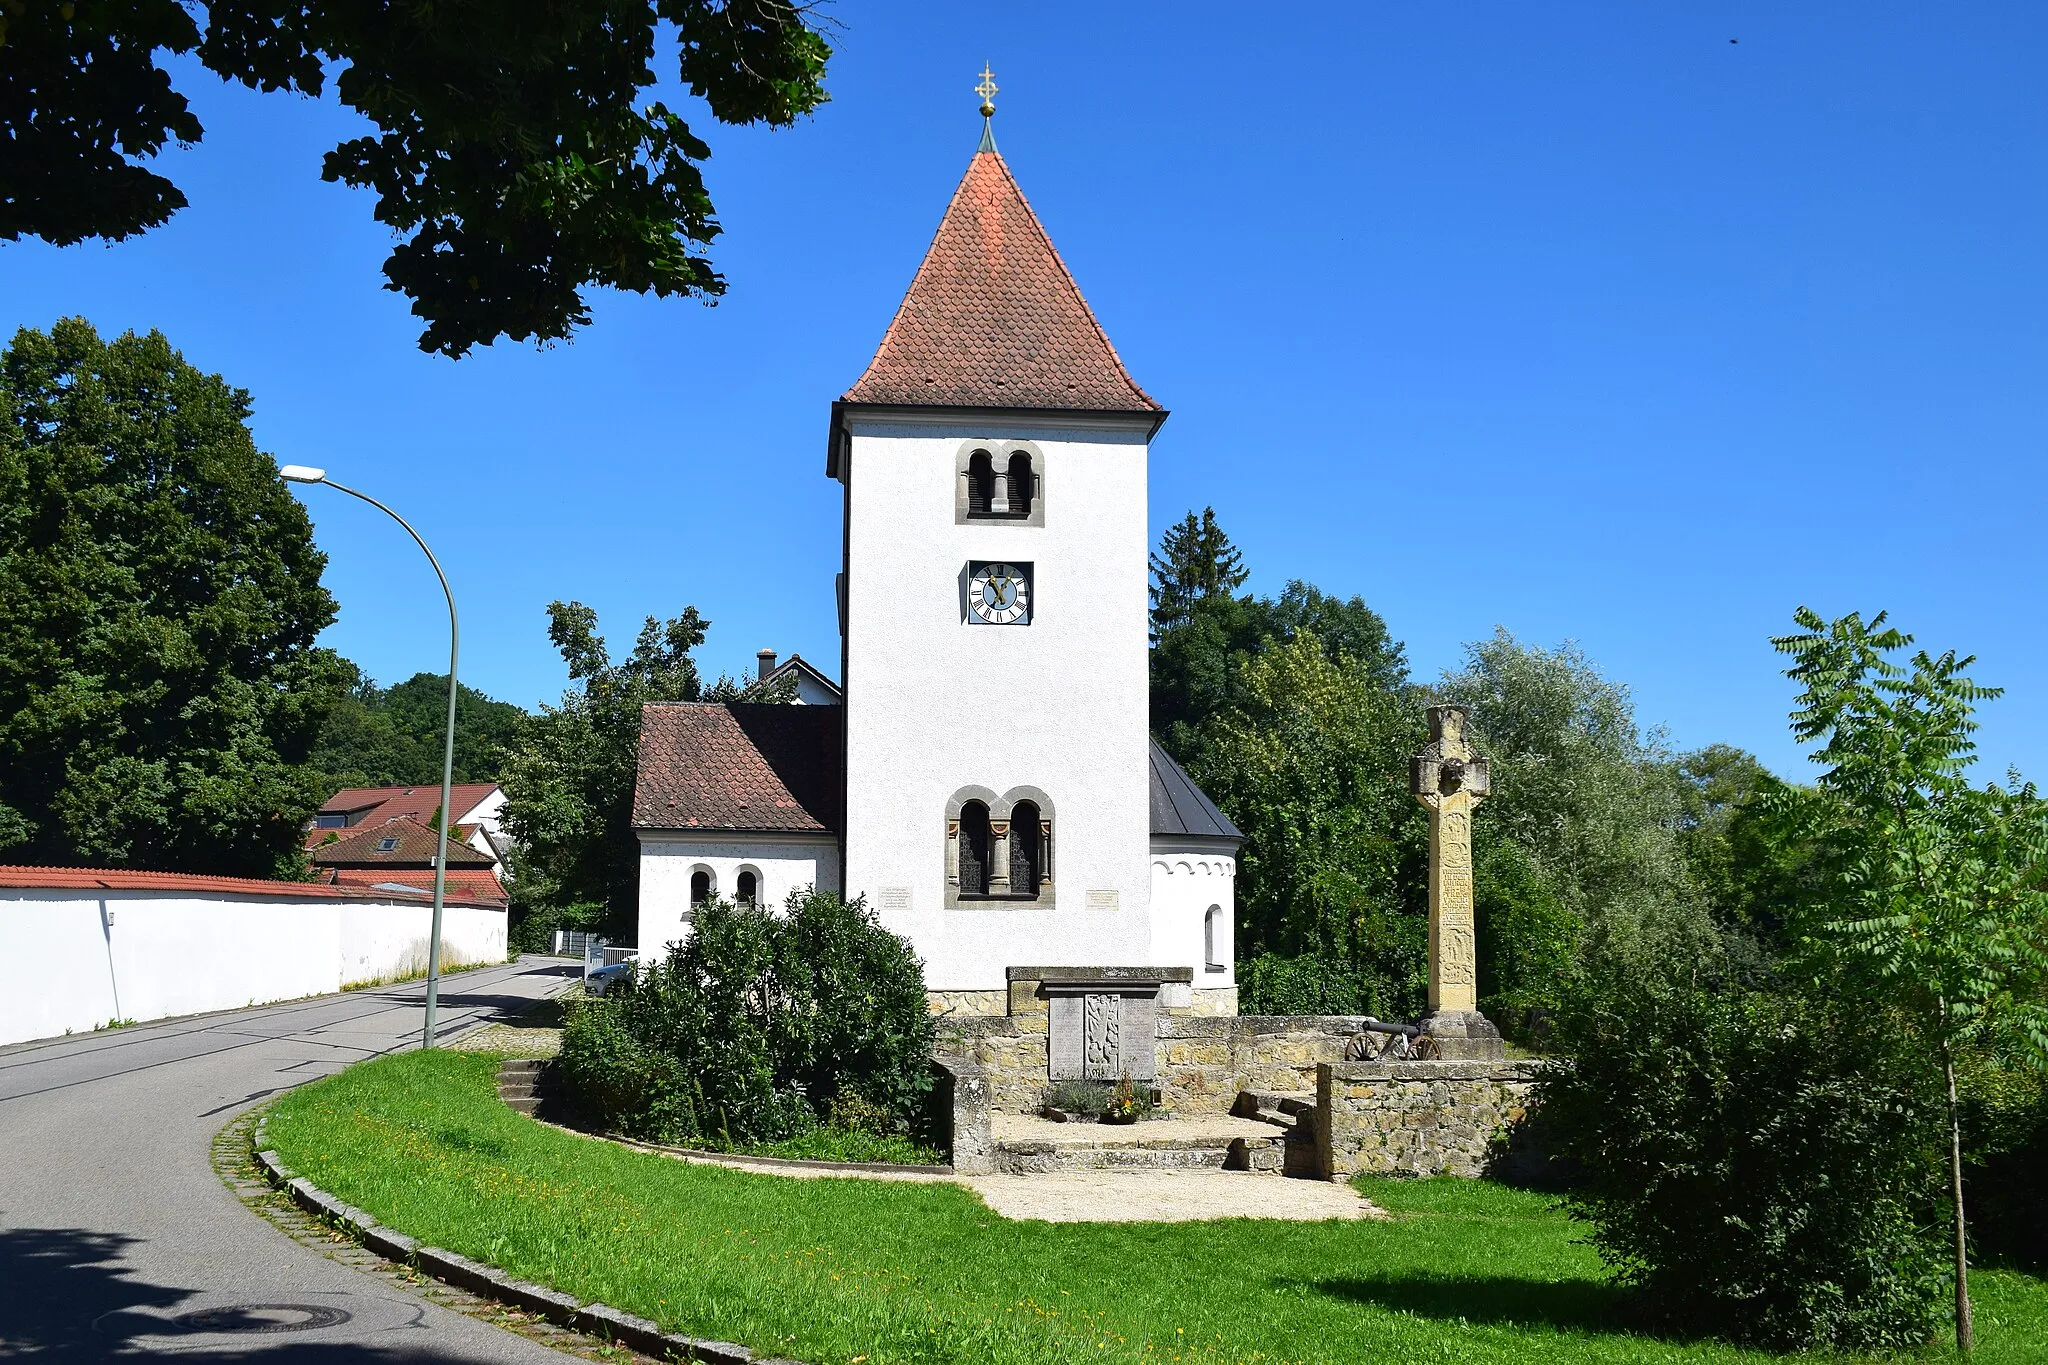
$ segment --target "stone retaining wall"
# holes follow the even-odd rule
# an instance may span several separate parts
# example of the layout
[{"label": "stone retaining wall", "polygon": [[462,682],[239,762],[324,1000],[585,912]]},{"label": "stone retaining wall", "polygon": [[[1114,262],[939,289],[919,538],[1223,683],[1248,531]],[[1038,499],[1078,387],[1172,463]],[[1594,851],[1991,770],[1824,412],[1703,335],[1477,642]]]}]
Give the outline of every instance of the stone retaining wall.
[{"label": "stone retaining wall", "polygon": [[1475,1177],[1484,1170],[1496,1137],[1524,1117],[1541,1063],[1530,1061],[1474,1062],[1419,1062],[1323,1064],[1316,1067],[1316,1145],[1321,1175],[1341,1180],[1357,1173],[1429,1176],[1446,1174]]},{"label": "stone retaining wall", "polygon": [[[1341,1063],[1347,1042],[1360,1030],[1361,1018],[1344,1016],[1218,1016],[1197,1014],[1188,1008],[1164,1006],[1156,1014],[1155,1085],[1167,1110],[1192,1114],[1227,1114],[1243,1089],[1313,1094],[1318,1063]],[[1042,999],[1012,1000],[1012,1012],[1001,1015],[949,1015],[936,1020],[939,1054],[973,1064],[986,1076],[991,1107],[999,1112],[1036,1113],[1048,1083],[1049,1017]]]}]

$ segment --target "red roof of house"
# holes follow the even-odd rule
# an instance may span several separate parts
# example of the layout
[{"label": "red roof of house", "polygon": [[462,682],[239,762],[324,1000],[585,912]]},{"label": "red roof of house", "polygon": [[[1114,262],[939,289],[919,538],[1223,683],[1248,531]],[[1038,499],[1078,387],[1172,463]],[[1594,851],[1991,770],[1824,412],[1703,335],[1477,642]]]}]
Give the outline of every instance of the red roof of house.
[{"label": "red roof of house", "polygon": [[[433,879],[432,869],[369,867],[333,869],[329,874],[337,888],[377,887],[395,885],[411,888],[418,895],[431,896]],[[445,878],[444,899],[453,898],[503,904],[507,898],[505,890],[494,871],[459,869],[451,866]]]},{"label": "red roof of house", "polygon": [[[322,831],[340,836],[332,842],[323,842],[308,850],[308,858],[317,867],[361,866],[391,868],[418,867],[432,868],[440,833],[418,819],[402,819],[341,830]],[[462,866],[493,867],[495,859],[459,841],[451,830],[447,854],[451,871]],[[386,841],[395,841],[392,849],[381,848]]]},{"label": "red roof of house", "polygon": [[973,157],[898,312],[867,369],[841,401],[856,403],[1149,412],[1165,411],[1132,380],[999,153],[984,149]]},{"label": "red roof of house", "polygon": [[[440,803],[440,787],[438,783],[409,787],[397,786],[342,789],[324,803],[319,810],[327,814],[367,812],[358,823],[404,818],[429,820]],[[465,816],[497,790],[497,783],[456,783],[451,786],[451,803],[457,820]]]},{"label": "red roof of house", "polygon": [[841,793],[841,711],[840,707],[737,703],[663,703],[644,707],[633,818],[635,828],[811,833],[829,833],[838,830]]},{"label": "red roof of house", "polygon": [[[404,893],[371,891],[363,887],[178,873],[112,869],[11,865],[0,865],[0,887],[26,889],[69,889],[156,892],[192,894],[247,894],[306,899],[388,899]],[[465,895],[464,903],[478,903],[483,898]]]}]

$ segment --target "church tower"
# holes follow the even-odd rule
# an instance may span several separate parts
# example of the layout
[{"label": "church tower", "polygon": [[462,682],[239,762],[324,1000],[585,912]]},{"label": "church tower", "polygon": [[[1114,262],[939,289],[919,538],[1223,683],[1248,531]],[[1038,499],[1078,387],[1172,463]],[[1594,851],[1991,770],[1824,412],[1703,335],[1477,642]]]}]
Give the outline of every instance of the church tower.
[{"label": "church tower", "polygon": [[840,582],[844,691],[843,885],[919,948],[929,986],[951,1009],[1002,1012],[1009,968],[1135,966],[1155,961],[1151,809],[1160,777],[1147,740],[1147,455],[1167,412],[1131,379],[985,128],[984,136],[868,369],[833,406],[827,470],[844,488],[844,569]]}]

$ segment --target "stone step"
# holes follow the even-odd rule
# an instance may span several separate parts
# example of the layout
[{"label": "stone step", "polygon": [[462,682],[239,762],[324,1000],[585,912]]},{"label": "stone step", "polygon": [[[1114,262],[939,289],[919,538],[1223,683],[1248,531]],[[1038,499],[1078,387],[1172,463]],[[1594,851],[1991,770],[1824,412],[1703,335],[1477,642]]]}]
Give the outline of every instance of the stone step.
[{"label": "stone step", "polygon": [[517,1098],[529,1098],[535,1096],[539,1093],[539,1088],[535,1085],[501,1083],[498,1088],[498,1093],[501,1098],[508,1101]]},{"label": "stone step", "polygon": [[1233,1115],[1276,1121],[1266,1116],[1272,1114],[1285,1116],[1290,1122],[1314,1111],[1316,1107],[1316,1098],[1313,1094],[1300,1092],[1276,1092],[1245,1090],[1240,1092],[1232,1109]]},{"label": "stone step", "polygon": [[996,1144],[994,1155],[998,1172],[1025,1175],[1086,1171],[1138,1170],[1280,1170],[1284,1161],[1281,1139],[1240,1137],[1123,1143],[1016,1141]]},{"label": "stone step", "polygon": [[537,1096],[528,1095],[515,1097],[507,1096],[504,1101],[507,1107],[520,1114],[531,1116],[537,1111],[541,1101]]},{"label": "stone step", "polygon": [[509,1059],[501,1062],[498,1074],[502,1077],[515,1074],[530,1073],[538,1074],[546,1069],[549,1064],[546,1059]]}]

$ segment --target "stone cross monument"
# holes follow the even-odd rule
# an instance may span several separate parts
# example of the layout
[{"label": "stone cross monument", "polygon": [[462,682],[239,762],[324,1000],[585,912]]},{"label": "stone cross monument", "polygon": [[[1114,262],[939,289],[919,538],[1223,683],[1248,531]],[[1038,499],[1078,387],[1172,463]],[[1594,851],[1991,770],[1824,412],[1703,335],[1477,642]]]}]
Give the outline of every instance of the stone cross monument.
[{"label": "stone cross monument", "polygon": [[1411,791],[1430,811],[1429,962],[1428,1014],[1421,1022],[1422,1029],[1436,1038],[1442,1057],[1453,1059],[1493,1059],[1503,1055],[1499,1032],[1476,1009],[1476,966],[1471,825],[1473,808],[1490,793],[1488,761],[1474,755],[1464,734],[1469,711],[1460,706],[1437,706],[1428,710],[1430,742],[1412,761]]}]

